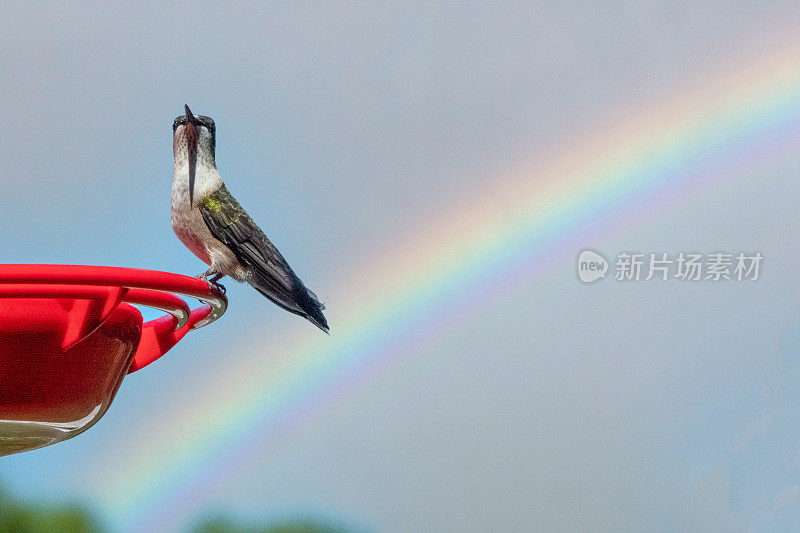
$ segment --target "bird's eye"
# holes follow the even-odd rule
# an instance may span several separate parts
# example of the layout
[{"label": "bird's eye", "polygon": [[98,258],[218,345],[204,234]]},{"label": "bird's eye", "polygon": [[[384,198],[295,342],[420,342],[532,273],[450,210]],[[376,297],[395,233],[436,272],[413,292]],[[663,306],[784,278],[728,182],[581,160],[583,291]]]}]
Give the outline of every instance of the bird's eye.
[{"label": "bird's eye", "polygon": [[214,121],[210,117],[204,116],[201,116],[197,117],[199,122],[206,127],[211,130],[215,130],[215,125]]}]

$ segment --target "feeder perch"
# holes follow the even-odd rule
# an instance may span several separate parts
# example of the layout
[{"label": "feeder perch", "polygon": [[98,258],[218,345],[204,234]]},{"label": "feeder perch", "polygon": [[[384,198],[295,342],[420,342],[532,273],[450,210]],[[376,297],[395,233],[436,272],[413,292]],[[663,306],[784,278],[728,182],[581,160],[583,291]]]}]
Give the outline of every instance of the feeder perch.
[{"label": "feeder perch", "polygon": [[[225,312],[228,300],[217,288],[198,278],[163,272],[119,267],[56,265],[22,265],[0,264],[0,456],[31,450],[66,440],[88,429],[106,413],[125,376],[148,365],[166,353],[189,332],[213,322]],[[144,323],[141,313],[133,304],[166,311],[164,316]],[[178,294],[196,298],[205,304],[192,310]]]}]

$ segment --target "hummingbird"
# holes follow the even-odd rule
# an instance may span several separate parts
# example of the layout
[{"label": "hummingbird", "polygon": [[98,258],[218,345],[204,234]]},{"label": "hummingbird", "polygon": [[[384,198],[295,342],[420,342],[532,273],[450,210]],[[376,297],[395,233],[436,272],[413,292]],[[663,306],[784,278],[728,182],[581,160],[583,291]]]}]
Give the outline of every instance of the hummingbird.
[{"label": "hummingbird", "polygon": [[219,279],[228,276],[240,282],[247,282],[263,295],[285,310],[305,318],[325,332],[330,332],[322,311],[325,307],[303,283],[274,245],[227,189],[220,176],[215,161],[216,128],[213,119],[207,116],[194,115],[186,104],[185,113],[174,119],[173,126],[173,142],[174,164],[171,198],[171,220],[173,231],[186,247],[210,267],[198,277],[216,285]]}]

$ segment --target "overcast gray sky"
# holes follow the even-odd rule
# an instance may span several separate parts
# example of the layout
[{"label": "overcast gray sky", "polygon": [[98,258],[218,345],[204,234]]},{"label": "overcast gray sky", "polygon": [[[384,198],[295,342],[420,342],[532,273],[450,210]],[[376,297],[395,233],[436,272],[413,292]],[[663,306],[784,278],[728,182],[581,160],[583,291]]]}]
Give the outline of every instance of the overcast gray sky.
[{"label": "overcast gray sky", "polygon": [[[204,513],[221,511],[245,519],[309,512],[373,531],[688,530],[792,530],[800,526],[800,345],[795,217],[800,169],[798,124],[791,123],[758,155],[720,167],[683,188],[664,187],[578,224],[569,238],[531,257],[548,267],[521,267],[506,289],[503,276],[488,278],[500,288],[462,286],[452,300],[470,311],[434,308],[438,330],[398,354],[379,348],[309,393],[311,406],[276,429],[254,419],[255,443],[212,455],[192,467],[208,486],[207,471],[235,462],[217,486],[195,487],[186,469],[165,489],[163,506],[137,500],[125,505],[105,494],[112,478],[141,491],[124,475],[140,447],[182,448],[175,435],[157,433],[168,421],[198,417],[192,407],[238,386],[228,381],[213,382],[216,370],[277,356],[269,346],[305,341],[319,332],[265,301],[248,287],[228,283],[231,306],[223,320],[187,338],[163,360],[126,379],[109,413],[90,431],[58,446],[0,459],[0,479],[27,498],[87,501],[114,530],[129,530],[162,517],[161,527],[177,530]],[[445,4],[273,3],[232,6],[194,2],[175,5],[5,6],[0,26],[0,227],[4,227],[2,262],[109,264],[198,274],[206,268],[178,242],[168,225],[172,160],[170,124],[185,104],[217,120],[217,164],[230,189],[267,232],[308,285],[327,302],[333,344],[354,295],[336,293],[369,273],[372,264],[461,205],[478,204],[527,170],[543,168],[554,154],[582,154],[584,144],[613,139],[623,124],[647,118],[659,102],[693,101],[701,110],[719,103],[707,89],[775,62],[800,55],[792,43],[800,17],[796,2],[665,2]],[[575,257],[582,248],[598,249],[611,259],[619,252],[762,252],[762,279],[749,283],[614,282],[611,278],[586,287],[575,276]],[[639,130],[645,136],[667,135],[672,123],[664,116]],[[750,131],[735,150],[758,152],[764,139]],[[530,180],[559,186],[564,176],[530,173]],[[424,323],[397,334],[413,337]]]}]

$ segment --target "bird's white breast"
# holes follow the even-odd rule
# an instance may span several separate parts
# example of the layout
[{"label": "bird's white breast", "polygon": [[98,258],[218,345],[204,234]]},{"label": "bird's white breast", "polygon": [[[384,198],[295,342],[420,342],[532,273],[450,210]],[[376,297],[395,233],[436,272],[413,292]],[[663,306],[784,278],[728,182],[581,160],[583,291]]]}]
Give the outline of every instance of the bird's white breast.
[{"label": "bird's white breast", "polygon": [[197,165],[193,194],[190,203],[188,159],[176,157],[173,178],[171,201],[171,221],[174,232],[187,248],[215,271],[242,281],[246,277],[246,273],[233,253],[220,241],[213,236],[205,222],[198,206],[203,199],[221,186],[222,181],[215,167]]}]

